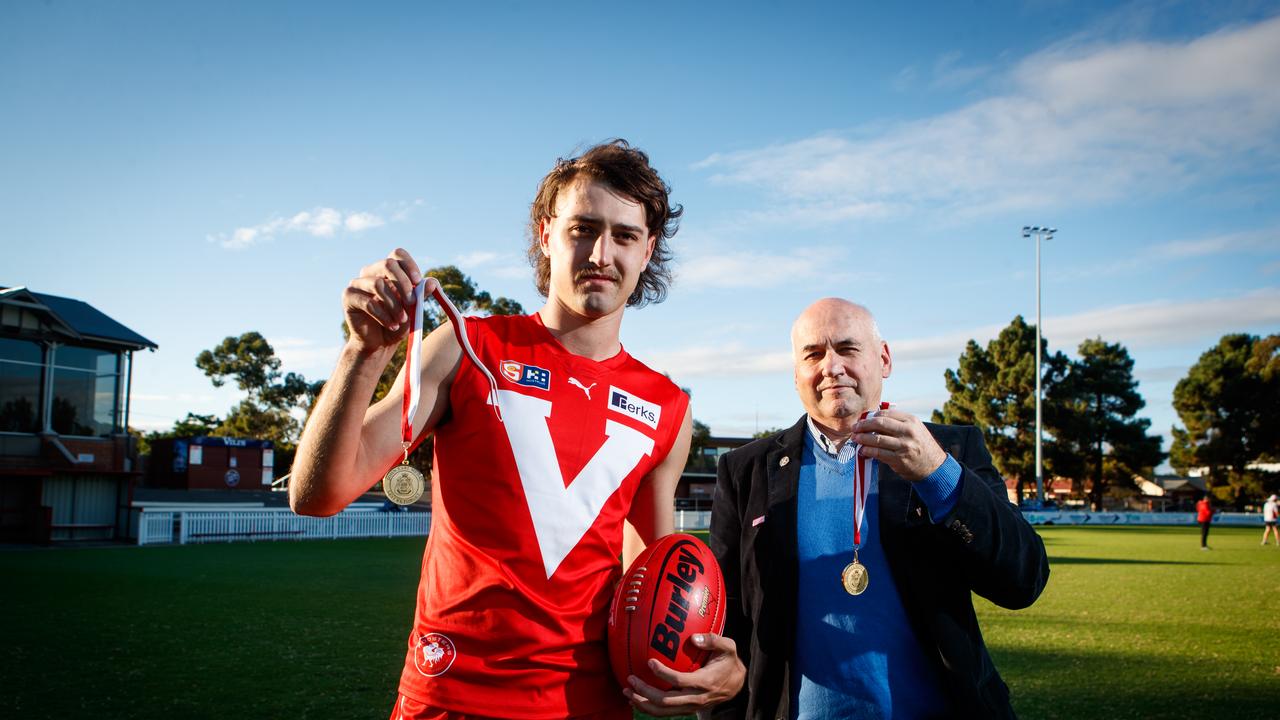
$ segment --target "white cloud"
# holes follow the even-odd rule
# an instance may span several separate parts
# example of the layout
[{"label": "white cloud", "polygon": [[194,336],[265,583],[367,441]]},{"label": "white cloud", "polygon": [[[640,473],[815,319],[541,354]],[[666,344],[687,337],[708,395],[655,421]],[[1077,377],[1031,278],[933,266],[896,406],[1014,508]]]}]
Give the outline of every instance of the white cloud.
[{"label": "white cloud", "polygon": [[463,254],[456,257],[455,262],[457,265],[465,267],[474,267],[486,265],[502,258],[502,254],[490,251],[477,251],[471,253]]},{"label": "white cloud", "polygon": [[135,392],[130,394],[131,399],[135,401],[143,401],[166,402],[172,401],[187,402],[209,402],[215,400],[215,396],[208,394],[179,393],[175,394],[160,394]]},{"label": "white cloud", "polygon": [[1177,260],[1232,253],[1280,252],[1280,229],[1269,229],[1234,233],[1193,240],[1181,240],[1155,245],[1149,248],[1150,255],[1158,259]]},{"label": "white cloud", "polygon": [[284,337],[269,341],[276,355],[281,361],[284,371],[301,373],[309,380],[315,380],[328,375],[332,370],[341,349],[341,344],[321,345],[304,338]]},{"label": "white cloud", "polygon": [[1147,368],[1135,368],[1134,377],[1141,382],[1150,384],[1167,383],[1172,384],[1184,378],[1189,370],[1189,366],[1178,365]]},{"label": "white cloud", "polygon": [[391,222],[400,222],[405,220],[417,209],[423,206],[426,202],[422,199],[416,199],[411,202],[404,202],[400,203],[397,209],[393,213],[391,217]]},{"label": "white cloud", "polygon": [[353,232],[359,232],[367,229],[379,227],[387,223],[382,218],[371,213],[363,212],[358,212],[347,216],[344,222],[346,228]]},{"label": "white cloud", "polygon": [[739,343],[730,343],[710,346],[696,346],[667,351],[650,352],[646,354],[645,363],[661,371],[669,372],[678,383],[687,378],[702,376],[735,376],[764,374],[782,371],[790,373],[792,362],[789,347],[779,351],[749,351]]},{"label": "white cloud", "polygon": [[1119,342],[1131,348],[1166,346],[1206,341],[1213,342],[1224,333],[1245,331],[1250,328],[1280,324],[1280,289],[1268,288],[1237,297],[1179,301],[1159,301],[1117,306],[1061,317],[1044,318],[1044,332],[1056,348],[1073,350],[1082,340],[1099,336],[1110,342]]},{"label": "white cloud", "polygon": [[[1114,306],[1065,316],[1044,317],[1044,337],[1050,342],[1050,350],[1072,353],[1082,340],[1095,337],[1134,348],[1169,347],[1200,344],[1206,347],[1225,333],[1246,331],[1250,328],[1280,325],[1280,289],[1265,289],[1236,297],[1188,301],[1162,301]],[[696,346],[646,354],[652,365],[669,372],[677,379],[718,375],[755,375],[791,371],[792,360],[788,348],[751,349],[736,343],[721,345]],[[986,325],[928,337],[896,339],[887,337],[896,366],[956,361],[971,338],[983,346],[1003,329],[1004,325]],[[1146,379],[1154,382],[1166,379],[1167,374],[1156,373]]]},{"label": "white cloud", "polygon": [[[240,250],[262,242],[272,241],[279,236],[291,234],[301,234],[319,238],[333,238],[342,230],[354,234],[385,225],[387,221],[381,216],[367,211],[345,212],[329,207],[317,207],[310,210],[297,212],[288,217],[277,216],[257,225],[239,227],[229,233],[207,235],[208,240],[219,244],[226,249]],[[407,211],[393,216],[393,222],[407,217]]]},{"label": "white cloud", "polygon": [[[1182,43],[1131,42],[1109,45],[1062,45],[1026,58],[1007,75],[1007,91],[944,114],[883,129],[865,128],[854,134],[826,134],[758,149],[711,156],[694,167],[713,170],[712,182],[759,187],[781,199],[781,214],[800,214],[815,208],[822,217],[839,218],[839,207],[861,215],[869,208],[901,212],[978,213],[1106,202],[1130,195],[1156,193],[1192,185],[1234,169],[1272,164],[1280,149],[1280,20],[1280,16],[1251,26],[1231,28]],[[946,71],[945,61],[935,71]]]},{"label": "white cloud", "polygon": [[798,247],[789,249],[787,253],[775,253],[747,250],[736,250],[728,252],[698,254],[679,261],[676,270],[677,280],[685,287],[702,289],[713,288],[757,288],[778,286],[821,275],[829,279],[833,277],[833,268],[843,267],[842,261],[848,252],[843,248]]},{"label": "white cloud", "polygon": [[284,230],[294,232],[303,232],[318,237],[332,237],[342,222],[342,214],[336,209],[321,207],[309,212],[299,212],[282,225]]}]

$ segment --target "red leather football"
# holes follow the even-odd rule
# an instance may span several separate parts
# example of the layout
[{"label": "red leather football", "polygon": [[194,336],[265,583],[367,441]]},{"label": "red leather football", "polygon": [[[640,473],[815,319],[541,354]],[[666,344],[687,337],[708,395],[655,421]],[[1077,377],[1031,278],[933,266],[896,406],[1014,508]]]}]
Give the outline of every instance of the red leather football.
[{"label": "red leather football", "polygon": [[611,663],[615,676],[623,687],[628,687],[627,678],[632,675],[661,690],[671,689],[670,684],[660,681],[648,667],[647,660],[653,658],[678,671],[689,672],[701,667],[710,653],[693,645],[692,636],[699,633],[722,633],[725,621],[724,584],[720,568],[708,546],[693,535],[672,533],[647,546],[623,576],[613,599],[609,618],[608,639]]}]

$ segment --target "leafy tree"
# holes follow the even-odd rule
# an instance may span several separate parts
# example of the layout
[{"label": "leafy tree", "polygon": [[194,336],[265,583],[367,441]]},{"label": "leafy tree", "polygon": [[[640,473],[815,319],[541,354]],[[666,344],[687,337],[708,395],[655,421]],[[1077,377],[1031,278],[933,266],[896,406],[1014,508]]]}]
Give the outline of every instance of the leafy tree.
[{"label": "leafy tree", "polygon": [[1173,404],[1184,427],[1174,427],[1171,462],[1180,472],[1199,467],[1208,468],[1209,483],[1230,486],[1238,504],[1263,494],[1266,476],[1249,468],[1250,463],[1280,459],[1280,334],[1262,338],[1246,334],[1230,334],[1222,337],[1216,345],[1205,352],[1176,386],[1173,395]]},{"label": "leafy tree", "polygon": [[245,399],[230,411],[225,419],[211,435],[220,437],[249,438],[269,440],[281,447],[293,446],[300,430],[300,425],[287,408],[267,406]]},{"label": "leafy tree", "polygon": [[[950,396],[940,411],[935,411],[932,416],[934,422],[975,425],[980,428],[997,467],[1005,477],[1015,478],[1018,498],[1024,497],[1026,486],[1035,479],[1035,328],[1018,315],[985,348],[971,339],[960,357],[958,370],[948,369],[944,375]],[[1048,394],[1067,363],[1065,356],[1058,352],[1044,363],[1042,383]],[[1053,466],[1052,441],[1046,443],[1045,464]],[[1041,352],[1047,354],[1047,342],[1042,339]]]},{"label": "leafy tree", "polygon": [[247,395],[214,430],[203,434],[227,437],[247,437],[271,440],[285,452],[296,443],[300,425],[291,412],[294,408],[306,408],[312,405],[322,383],[309,384],[300,374],[280,372],[281,363],[270,344],[260,333],[251,331],[236,337],[226,337],[215,349],[202,351],[196,358],[196,365],[208,376],[215,387],[220,387],[232,379]]},{"label": "leafy tree", "polygon": [[1106,489],[1130,482],[1133,476],[1148,471],[1164,459],[1160,437],[1148,435],[1150,420],[1135,416],[1145,405],[1132,373],[1134,363],[1123,345],[1107,343],[1099,338],[1083,341],[1078,349],[1080,360],[1070,363],[1068,375],[1055,387],[1055,440],[1060,452],[1080,460],[1089,482],[1087,496],[1094,510],[1101,510]]},{"label": "leafy tree", "polygon": [[151,455],[151,443],[158,440],[172,438],[187,438],[214,435],[222,422],[214,415],[199,415],[188,412],[185,418],[175,421],[174,425],[168,430],[153,431],[146,433],[130,427],[129,432],[137,440],[137,450],[139,455]]},{"label": "leafy tree", "polygon": [[[692,429],[691,441],[685,470],[704,472],[708,469],[702,466],[708,465],[704,459],[704,450],[708,447],[711,435],[709,426],[694,418]],[[714,471],[715,467],[711,464],[710,471]]]},{"label": "leafy tree", "polygon": [[214,415],[199,415],[189,412],[184,419],[176,421],[173,427],[164,437],[195,437],[212,435],[222,422]]}]

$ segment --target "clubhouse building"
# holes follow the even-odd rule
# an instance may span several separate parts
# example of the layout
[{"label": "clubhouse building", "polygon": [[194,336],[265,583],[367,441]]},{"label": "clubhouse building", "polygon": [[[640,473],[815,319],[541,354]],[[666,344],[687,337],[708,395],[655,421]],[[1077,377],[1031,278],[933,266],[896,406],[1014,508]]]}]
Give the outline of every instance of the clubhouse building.
[{"label": "clubhouse building", "polygon": [[85,302],[31,291],[24,287],[0,288],[0,541],[45,543],[74,540],[105,540],[124,537],[137,467],[137,448],[127,432],[133,353],[158,346]]}]

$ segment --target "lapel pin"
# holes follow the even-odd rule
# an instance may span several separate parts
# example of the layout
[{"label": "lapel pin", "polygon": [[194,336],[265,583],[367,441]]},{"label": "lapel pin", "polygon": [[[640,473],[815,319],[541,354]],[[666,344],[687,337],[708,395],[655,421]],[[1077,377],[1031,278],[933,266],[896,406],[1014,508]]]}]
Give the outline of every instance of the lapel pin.
[{"label": "lapel pin", "polygon": [[788,465],[790,460],[789,456],[783,456],[779,462],[780,467],[784,467]]}]

